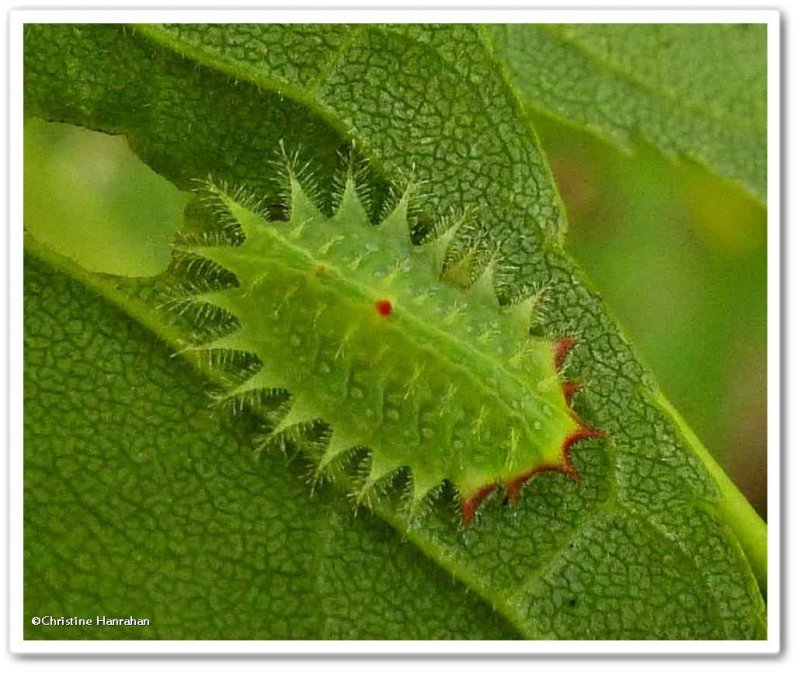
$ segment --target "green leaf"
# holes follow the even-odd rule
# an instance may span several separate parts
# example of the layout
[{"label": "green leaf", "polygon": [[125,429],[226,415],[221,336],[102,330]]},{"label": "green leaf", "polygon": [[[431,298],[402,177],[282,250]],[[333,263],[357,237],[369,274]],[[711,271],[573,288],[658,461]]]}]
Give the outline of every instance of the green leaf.
[{"label": "green leaf", "polygon": [[[31,256],[25,261],[25,529],[26,578],[24,614],[27,638],[244,638],[497,638],[520,637],[501,618],[376,517],[357,516],[328,489],[318,490],[312,499],[300,468],[278,454],[267,454],[257,463],[250,448],[247,418],[210,413],[201,377],[125,313],[88,288],[99,282],[63,259],[61,272]],[[41,630],[29,625],[32,615],[149,617],[152,626]]]},{"label": "green leaf", "polygon": [[[610,440],[575,448],[579,482],[546,473],[531,481],[516,511],[494,499],[468,533],[460,533],[444,511],[411,527],[388,500],[374,502],[365,527],[345,536],[330,556],[353,549],[375,550],[376,561],[357,560],[336,589],[351,622],[365,619],[370,637],[761,638],[765,636],[764,605],[743,547],[761,576],[763,524],[667,405],[576,266],[558,243],[565,221],[549,170],[517,99],[487,48],[480,26],[143,26],[133,31],[114,26],[28,26],[26,41],[26,110],[31,115],[122,133],[144,160],[180,187],[211,174],[216,179],[245,186],[274,204],[278,195],[269,164],[280,139],[314,161],[315,177],[323,197],[338,164],[337,151],[353,142],[370,166],[370,180],[378,201],[387,184],[412,174],[427,187],[422,212],[478,207],[484,225],[513,271],[509,280],[516,287],[536,284],[549,290],[543,329],[553,335],[577,335],[570,373],[588,384],[577,403],[580,415],[605,430]],[[64,464],[75,451],[104,453],[111,444],[149,448],[158,464],[177,455],[207,455],[210,426],[190,434],[185,428],[196,413],[181,411],[188,403],[203,404],[204,385],[177,364],[165,367],[168,349],[178,350],[182,335],[146,299],[134,300],[114,279],[88,275],[31,242],[30,252],[47,263],[49,283],[61,287],[42,306],[87,342],[81,359],[50,325],[26,318],[29,340],[39,345],[38,378],[53,378],[58,370],[51,352],[59,345],[59,363],[68,363],[67,351],[79,360],[83,374],[61,377],[65,414],[51,430],[26,437],[26,450],[47,463],[51,432],[69,436],[82,429],[81,441],[64,442]],[[199,480],[209,487],[200,499],[214,501],[232,527],[247,519],[277,539],[307,538],[322,515],[349,522],[354,506],[340,492],[311,497],[307,486],[275,457],[265,457],[269,479],[262,483],[271,506],[249,520],[251,495],[257,483],[251,458],[239,439],[237,450],[217,451],[213,473],[230,475],[229,482],[190,478],[176,467],[156,506],[176,516],[160,515],[165,537],[183,541],[188,521],[198,533],[175,549],[191,558],[217,558],[215,581],[236,596],[257,585],[243,558],[221,559],[231,541],[209,542],[199,531],[217,531],[214,520],[190,504]],[[55,524],[57,499],[26,507],[48,534],[28,537],[26,584],[65,597],[64,608],[92,610],[112,599],[87,593],[84,576],[52,560],[69,534]],[[280,637],[311,632],[303,619],[272,617],[263,604],[271,592],[296,604],[317,605],[314,580],[325,581],[317,565],[302,571],[263,571],[275,581],[246,609],[248,620],[235,637]],[[81,320],[81,302],[58,301],[68,284],[90,286],[143,327],[132,326],[115,311],[116,320],[107,326],[109,344],[125,355],[111,372],[153,380],[145,396],[131,398],[125,389],[98,390],[90,375],[109,370],[102,359],[108,349],[94,339],[97,319]],[[93,487],[98,497],[123,485],[146,492],[147,471],[110,478],[99,461],[63,476],[61,470],[42,470],[34,492],[67,493]],[[138,549],[143,522],[108,511],[102,524],[77,517],[76,552],[89,553],[101,528],[105,546]],[[84,421],[72,417],[78,410],[136,409],[141,405],[171,419],[164,436],[186,434],[178,451],[162,438],[151,443],[141,425],[104,424],[105,432],[88,431],[98,427],[100,412]],[[430,573],[429,591],[418,593],[450,609],[433,625],[433,608],[405,599],[393,578]],[[182,568],[164,595],[207,586],[206,562]],[[248,433],[239,417],[213,425],[221,446],[237,446],[237,439]],[[31,393],[25,406],[39,428],[54,402],[48,395]],[[368,636],[341,626],[318,627],[315,637]],[[221,632],[235,615],[225,602],[212,605]],[[117,569],[91,568],[93,577],[119,588]],[[130,359],[149,342],[159,355],[152,363]],[[451,576],[471,591],[467,605],[454,599]],[[408,552],[396,575],[373,570]],[[187,626],[183,638],[209,636],[208,625]],[[272,558],[274,546],[243,555],[254,562]],[[28,590],[26,610],[39,611],[42,595]],[[474,626],[454,626],[476,604]],[[122,569],[134,565],[123,552],[113,555]],[[29,301],[25,309],[35,316],[37,303]]]},{"label": "green leaf", "polygon": [[668,156],[684,156],[698,162],[719,175],[738,182],[765,204],[767,179],[766,144],[767,71],[766,32],[765,24],[623,24],[529,25],[494,25],[492,31],[496,53],[505,63],[511,78],[527,106],[590,130],[627,149],[638,137],[653,144]]}]

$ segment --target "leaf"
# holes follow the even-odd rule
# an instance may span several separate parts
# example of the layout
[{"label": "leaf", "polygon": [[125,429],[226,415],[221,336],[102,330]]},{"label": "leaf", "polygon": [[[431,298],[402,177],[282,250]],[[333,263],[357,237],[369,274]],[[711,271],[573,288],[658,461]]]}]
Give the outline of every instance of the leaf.
[{"label": "leaf", "polygon": [[639,136],[669,156],[686,156],[723,177],[735,180],[762,202],[766,203],[767,166],[766,159],[767,89],[766,24],[609,24],[541,25],[510,24],[491,27],[497,56],[504,61],[509,73],[527,106],[588,129],[627,150]]},{"label": "leaf", "polygon": [[[502,633],[531,638],[761,638],[765,633],[763,602],[742,548],[757,562],[763,526],[667,404],[559,242],[564,219],[548,169],[521,109],[487,49],[483,29],[472,26],[209,26],[141,27],[133,32],[113,26],[54,26],[29,26],[25,39],[27,114],[123,133],[146,162],[183,188],[205,175],[249,188],[275,205],[278,197],[269,162],[280,139],[312,159],[321,195],[329,193],[338,150],[352,142],[369,163],[376,204],[388,184],[412,174],[427,185],[422,213],[476,206],[509,267],[512,286],[546,285],[551,299],[542,315],[547,334],[578,336],[570,371],[588,385],[576,401],[580,415],[609,434],[609,443],[575,448],[579,482],[545,473],[532,481],[515,511],[494,500],[486,504],[471,531],[459,534],[447,512],[436,512],[420,526],[410,526],[388,501],[373,502],[372,512],[398,531],[379,557],[410,545],[469,588],[483,606],[503,615]],[[146,303],[131,299],[113,279],[67,270],[177,350],[182,336]],[[349,572],[371,597],[370,605],[353,601],[362,610],[379,610],[387,625],[407,620],[417,633],[426,630],[428,613],[408,609],[402,598],[354,564]],[[290,536],[320,515],[311,496],[302,515],[274,513],[268,524]],[[63,591],[81,580],[51,567],[25,576],[30,585],[43,577]],[[164,382],[146,398],[156,407],[173,411],[171,387]],[[316,596],[299,580],[283,587],[298,603],[313,604]],[[338,493],[318,508],[348,518],[353,507]],[[219,468],[237,474],[250,459],[246,451],[226,455]],[[351,544],[364,549],[375,547],[374,533],[362,529]],[[236,560],[222,564],[227,584],[241,577]],[[169,505],[180,512],[186,507],[178,479]],[[29,246],[53,268],[67,269],[59,257]],[[435,580],[430,590],[448,605],[447,582]],[[67,488],[57,476],[47,487],[56,494]],[[32,325],[31,338],[46,339],[47,331]],[[69,477],[68,483],[96,473],[96,468]],[[196,379],[191,385],[200,399],[204,388]],[[166,447],[156,451],[160,461],[171,451]],[[45,440],[27,441],[32,452]],[[284,479],[297,477],[282,467]],[[229,432],[243,432],[234,421]]]},{"label": "leaf", "polygon": [[[242,638],[518,638],[514,629],[376,517],[356,516],[328,490],[317,491],[312,499],[298,466],[278,454],[267,454],[257,463],[249,447],[247,419],[210,413],[202,379],[144,328],[82,284],[87,275],[69,275],[31,257],[25,260],[25,533],[26,577],[24,618],[27,638]],[[134,616],[150,618],[150,628],[95,627],[43,630],[30,626],[30,617],[43,614],[89,616]],[[417,619],[402,619],[399,606]]]}]

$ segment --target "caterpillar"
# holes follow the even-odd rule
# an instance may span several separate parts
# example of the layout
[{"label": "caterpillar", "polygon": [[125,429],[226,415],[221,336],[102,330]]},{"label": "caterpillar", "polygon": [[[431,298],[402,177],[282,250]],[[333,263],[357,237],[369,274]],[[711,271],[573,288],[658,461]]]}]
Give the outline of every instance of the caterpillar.
[{"label": "caterpillar", "polygon": [[401,192],[375,225],[370,219],[352,170],[347,173],[334,214],[326,215],[291,166],[286,173],[286,219],[271,219],[265,208],[243,192],[209,182],[202,187],[203,204],[224,229],[238,234],[194,241],[180,246],[180,253],[235,276],[236,284],[200,289],[189,296],[192,303],[233,317],[235,328],[190,348],[209,353],[252,354],[261,364],[222,394],[225,400],[247,400],[264,393],[289,391],[292,405],[271,431],[275,439],[309,423],[324,422],[328,430],[315,462],[315,476],[326,475],[355,451],[369,450],[359,493],[368,493],[404,470],[409,471],[409,512],[414,513],[448,481],[456,489],[463,527],[470,526],[482,501],[500,487],[515,504],[525,483],[542,470],[557,470],[577,479],[570,453],[576,441],[605,436],[601,430],[585,425],[570,406],[579,383],[562,380],[561,371],[575,338],[547,339],[531,335],[531,323],[542,292],[534,292],[502,307],[495,287],[496,263],[491,256],[481,268],[470,253],[446,265],[455,234],[468,218],[453,217],[419,245],[412,241],[411,188]]}]

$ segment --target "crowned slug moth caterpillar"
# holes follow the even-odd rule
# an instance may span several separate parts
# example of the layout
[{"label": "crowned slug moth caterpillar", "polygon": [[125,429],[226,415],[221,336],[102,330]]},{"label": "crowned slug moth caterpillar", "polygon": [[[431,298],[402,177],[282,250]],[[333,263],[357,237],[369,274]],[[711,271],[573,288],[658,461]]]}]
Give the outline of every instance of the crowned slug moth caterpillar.
[{"label": "crowned slug moth caterpillar", "polygon": [[530,329],[536,294],[504,307],[497,300],[491,262],[461,286],[442,279],[442,268],[450,236],[449,231],[420,246],[412,243],[408,219],[410,193],[401,195],[379,224],[372,224],[350,173],[346,179],[336,213],[326,216],[290,170],[287,198],[288,220],[272,220],[250,199],[212,183],[205,188],[206,199],[223,225],[237,227],[241,239],[184,246],[183,251],[235,274],[239,286],[198,292],[191,299],[235,316],[237,329],[196,347],[201,350],[255,353],[262,366],[225,395],[233,399],[275,389],[290,391],[292,407],[274,430],[277,435],[296,425],[322,419],[332,430],[315,468],[322,474],[349,452],[366,447],[370,455],[361,490],[367,491],[402,469],[410,470],[412,511],[447,480],[457,489],[464,526],[470,524],[481,501],[497,487],[504,487],[509,500],[515,503],[525,482],[541,470],[552,469],[576,476],[569,450],[578,439],[603,436],[600,431],[586,427],[569,406],[577,385],[561,380],[560,371],[573,339],[549,340],[531,336]]}]

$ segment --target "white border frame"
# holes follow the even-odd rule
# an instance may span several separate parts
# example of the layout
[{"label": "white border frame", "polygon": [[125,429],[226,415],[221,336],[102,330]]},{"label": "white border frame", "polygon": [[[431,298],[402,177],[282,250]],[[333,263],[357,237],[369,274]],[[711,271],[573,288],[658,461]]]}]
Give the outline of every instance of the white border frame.
[{"label": "white border frame", "polygon": [[[9,437],[10,441],[9,474],[9,605],[10,651],[16,653],[79,654],[363,654],[585,654],[772,654],[780,652],[781,579],[780,564],[781,501],[780,461],[781,337],[781,266],[780,243],[781,224],[780,69],[780,13],[776,10],[553,10],[406,9],[180,10],[139,10],[16,10],[9,14],[9,223]],[[223,22],[342,23],[346,22],[451,23],[491,22],[510,23],[596,22],[601,23],[766,23],[768,28],[768,384],[768,454],[769,562],[768,639],[764,641],[294,641],[162,641],[27,640],[23,639],[22,580],[23,571],[22,520],[22,426],[23,307],[22,266],[23,230],[22,205],[23,115],[22,34],[24,23]]]}]

